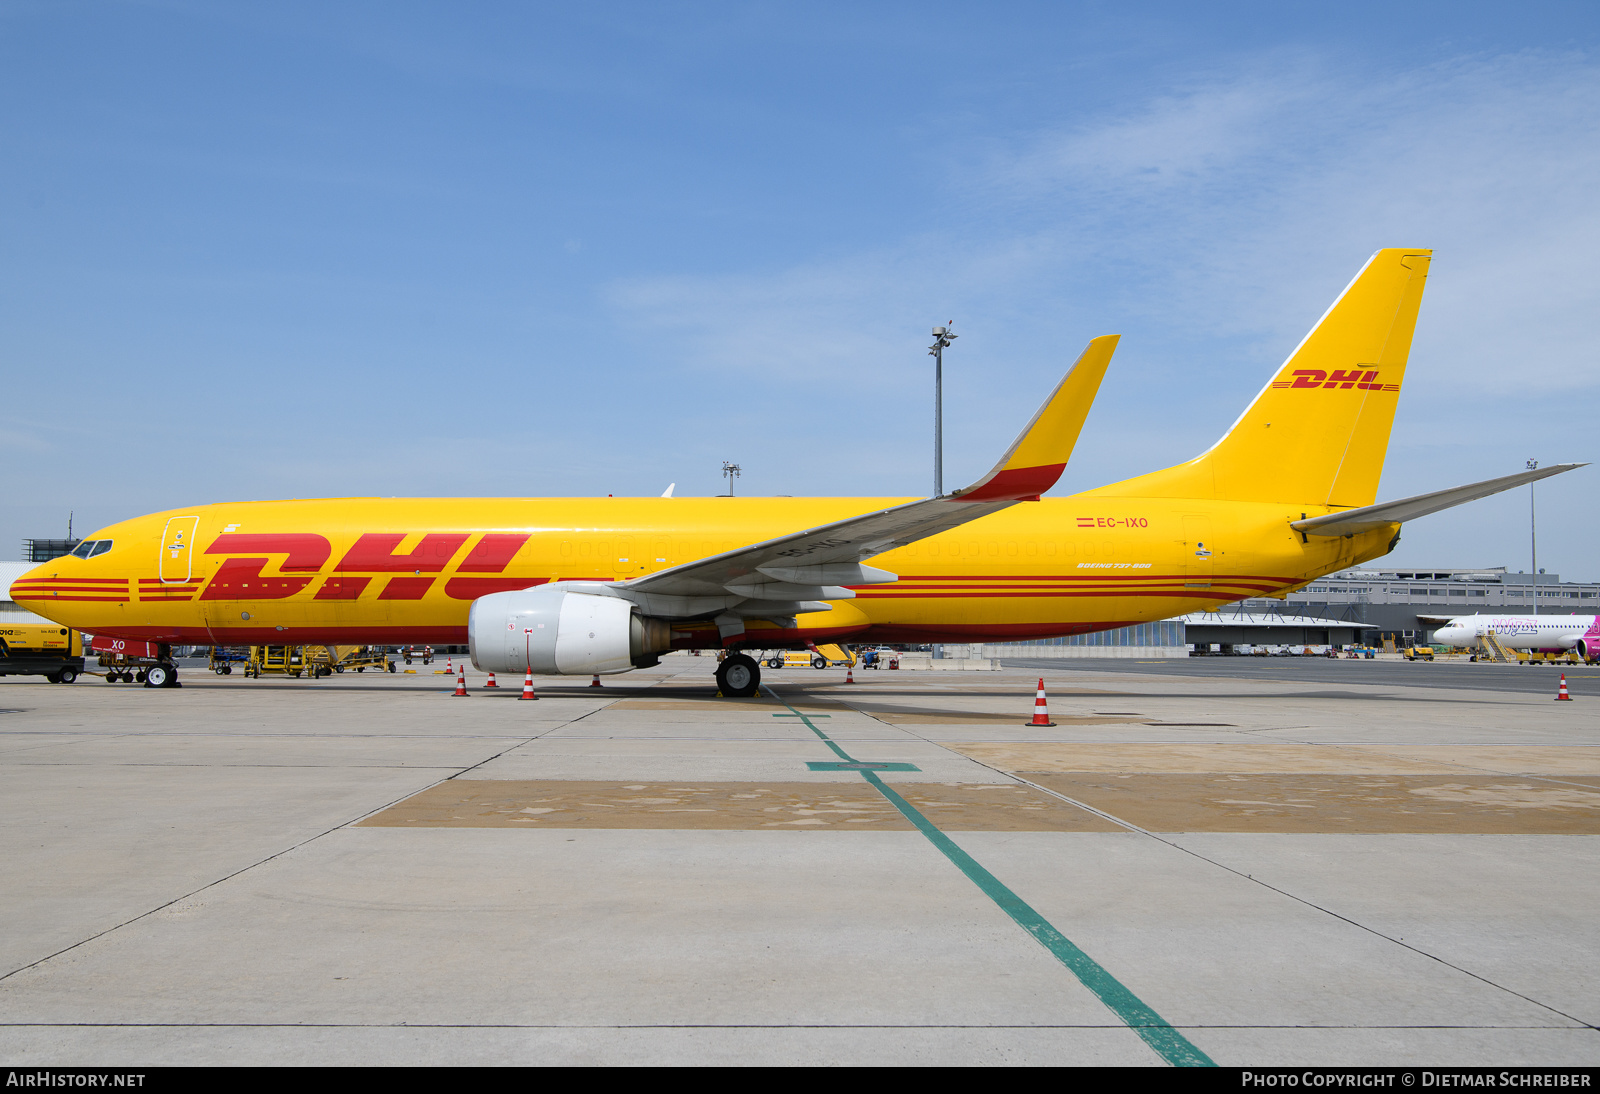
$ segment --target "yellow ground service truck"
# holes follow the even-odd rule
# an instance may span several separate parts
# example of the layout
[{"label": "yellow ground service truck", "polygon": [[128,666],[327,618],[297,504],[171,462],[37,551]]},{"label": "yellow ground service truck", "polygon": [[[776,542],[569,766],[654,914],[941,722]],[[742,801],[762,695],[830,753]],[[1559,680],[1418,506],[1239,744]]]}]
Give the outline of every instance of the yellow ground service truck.
[{"label": "yellow ground service truck", "polygon": [[770,668],[795,667],[810,667],[822,669],[832,666],[853,666],[857,663],[853,653],[837,643],[810,646],[807,650],[771,651],[763,656],[764,661]]},{"label": "yellow ground service truck", "polygon": [[37,623],[0,623],[0,675],[44,675],[51,683],[73,683],[85,667],[81,635],[77,632],[42,619]]}]

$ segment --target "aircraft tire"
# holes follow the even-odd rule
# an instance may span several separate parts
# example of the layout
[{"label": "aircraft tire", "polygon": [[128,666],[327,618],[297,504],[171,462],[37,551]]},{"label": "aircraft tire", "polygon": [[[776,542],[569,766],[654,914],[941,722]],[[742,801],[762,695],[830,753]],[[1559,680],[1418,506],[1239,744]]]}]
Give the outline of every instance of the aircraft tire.
[{"label": "aircraft tire", "polygon": [[733,654],[725,659],[716,669],[716,678],[719,689],[724,697],[750,697],[758,694],[760,683],[760,666],[755,660],[743,654]]},{"label": "aircraft tire", "polygon": [[145,687],[163,687],[168,686],[171,678],[171,669],[167,666],[159,664],[150,667],[143,675]]}]

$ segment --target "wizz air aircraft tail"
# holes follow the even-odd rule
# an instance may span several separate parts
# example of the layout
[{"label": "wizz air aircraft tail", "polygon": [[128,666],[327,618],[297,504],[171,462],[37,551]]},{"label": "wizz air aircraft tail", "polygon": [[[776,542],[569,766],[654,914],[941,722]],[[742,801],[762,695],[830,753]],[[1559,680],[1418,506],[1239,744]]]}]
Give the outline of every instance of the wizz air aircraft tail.
[{"label": "wizz air aircraft tail", "polygon": [[1577,650],[1586,661],[1600,660],[1600,616],[1589,615],[1497,616],[1476,614],[1450,619],[1447,625],[1433,632],[1436,641],[1466,648],[1481,648],[1487,635],[1492,633],[1502,646],[1509,648],[1557,651]]},{"label": "wizz air aircraft tail", "polygon": [[1283,596],[1328,573],[1384,555],[1397,543],[1401,522],[1579,465],[1562,465],[1374,505],[1431,252],[1398,247],[1377,252],[1218,443],[1184,464],[1069,497],[1041,499],[1062,474],[1118,341],[1113,335],[1094,339],[991,472],[964,489],[936,498],[365,498],[212,504],[131,519],[94,533],[73,555],[41,565],[12,585],[11,598],[45,617],[95,634],[158,644],[467,643],[481,668],[585,675],[647,666],[668,649],[724,648],[719,684],[727,695],[751,695],[759,682],[759,664],[740,649],[796,648],[818,641],[1003,642],[1081,634],[1176,616],[1255,596]]}]

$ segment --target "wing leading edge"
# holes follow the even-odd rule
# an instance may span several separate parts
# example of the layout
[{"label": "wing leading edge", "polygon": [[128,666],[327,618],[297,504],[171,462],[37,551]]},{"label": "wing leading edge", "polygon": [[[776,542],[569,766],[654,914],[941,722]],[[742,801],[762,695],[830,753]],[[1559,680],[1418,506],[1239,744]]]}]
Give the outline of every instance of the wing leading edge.
[{"label": "wing leading edge", "polygon": [[1056,483],[1070,457],[1119,339],[1113,335],[1093,339],[995,467],[985,476],[964,489],[796,532],[628,581],[595,588],[636,602],[647,615],[681,619],[714,615],[725,639],[743,632],[743,619],[764,618],[790,627],[798,613],[829,610],[828,601],[854,598],[855,592],[843,586],[894,582],[897,575],[861,563],[879,554],[949,530],[1021,502],[1036,500]]}]

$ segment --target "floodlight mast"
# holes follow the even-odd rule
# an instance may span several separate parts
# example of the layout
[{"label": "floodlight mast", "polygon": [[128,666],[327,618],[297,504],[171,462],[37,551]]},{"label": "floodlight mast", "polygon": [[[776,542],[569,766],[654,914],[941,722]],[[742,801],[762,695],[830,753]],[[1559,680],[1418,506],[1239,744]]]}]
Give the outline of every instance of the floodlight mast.
[{"label": "floodlight mast", "polygon": [[[934,493],[935,497],[943,495],[942,482],[942,350],[949,347],[952,341],[960,336],[950,332],[948,326],[935,326],[931,331],[936,340],[927,352],[936,358],[934,405]],[[953,325],[952,319],[949,325]]]},{"label": "floodlight mast", "polygon": [[[1532,614],[1537,617],[1538,611],[1538,598],[1539,592],[1537,582],[1538,571],[1537,562],[1536,527],[1534,484],[1530,481],[1530,529],[1532,597]],[[1535,470],[1538,466],[1538,460],[1529,458],[1526,463],[1527,470]]]},{"label": "floodlight mast", "polygon": [[727,461],[723,461],[721,474],[729,480],[729,497],[734,497],[734,480],[740,476],[742,469],[739,465]]}]

